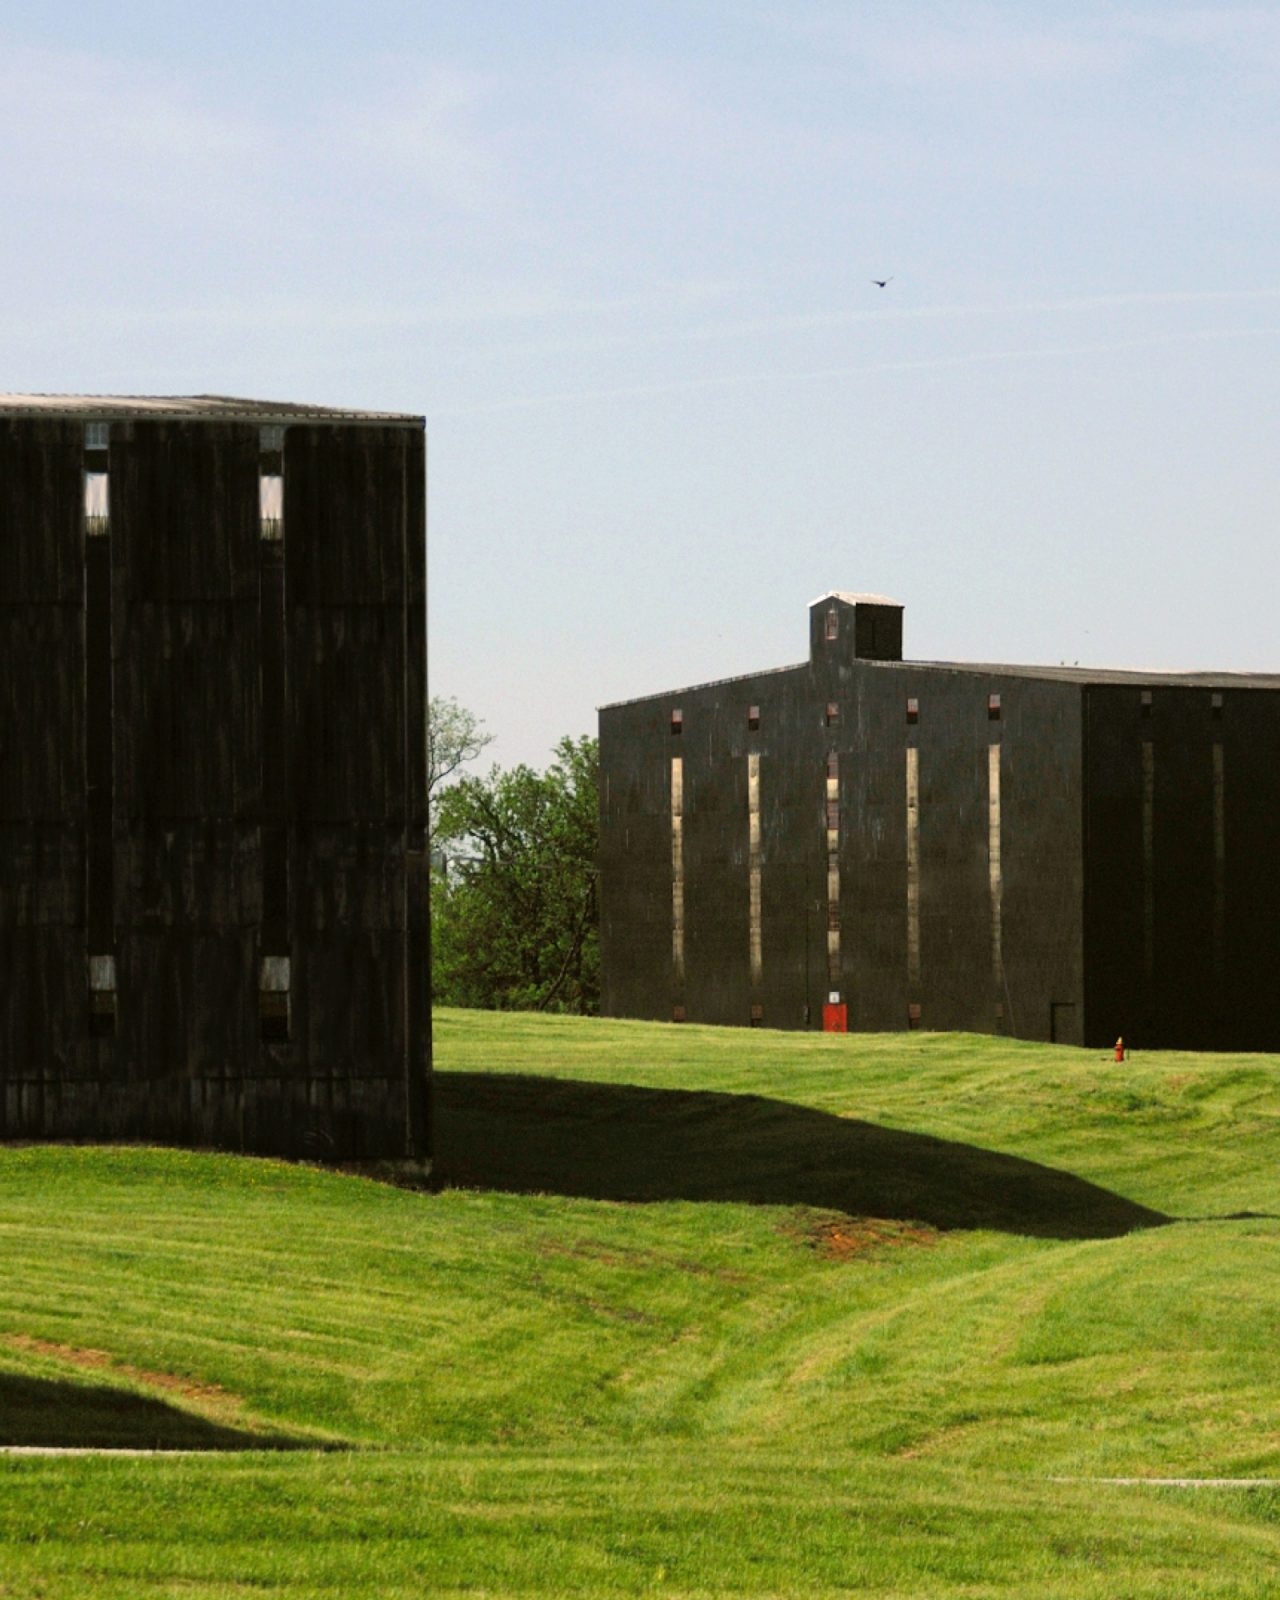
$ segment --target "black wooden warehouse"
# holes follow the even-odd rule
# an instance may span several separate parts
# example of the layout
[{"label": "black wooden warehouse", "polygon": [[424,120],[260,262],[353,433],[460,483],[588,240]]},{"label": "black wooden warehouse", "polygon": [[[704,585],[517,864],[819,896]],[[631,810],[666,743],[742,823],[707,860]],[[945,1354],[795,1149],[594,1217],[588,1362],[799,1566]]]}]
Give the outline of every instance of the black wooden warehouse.
[{"label": "black wooden warehouse", "polygon": [[604,1010],[611,1015],[784,1027],[967,1029],[1075,1043],[1254,1049],[1280,1049],[1280,844],[1280,675],[1145,674],[1088,669],[902,661],[902,606],[885,598],[831,592],[810,607],[810,659],[803,664],[608,706],[601,710],[601,916]]},{"label": "black wooden warehouse", "polygon": [[163,399],[0,396],[0,1137],[157,1140],[333,1158],[424,1159],[429,1149],[425,712],[425,478],[423,419],[211,397]]}]

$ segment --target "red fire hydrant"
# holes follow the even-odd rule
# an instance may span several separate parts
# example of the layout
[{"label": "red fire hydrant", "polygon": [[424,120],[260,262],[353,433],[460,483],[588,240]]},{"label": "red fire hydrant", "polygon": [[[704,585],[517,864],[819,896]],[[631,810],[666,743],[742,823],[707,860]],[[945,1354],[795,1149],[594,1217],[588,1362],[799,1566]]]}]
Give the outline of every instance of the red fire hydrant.
[{"label": "red fire hydrant", "polygon": [[1125,1060],[1125,1054],[1123,1036],[1117,1039],[1115,1046],[1115,1061],[1122,1062]]}]

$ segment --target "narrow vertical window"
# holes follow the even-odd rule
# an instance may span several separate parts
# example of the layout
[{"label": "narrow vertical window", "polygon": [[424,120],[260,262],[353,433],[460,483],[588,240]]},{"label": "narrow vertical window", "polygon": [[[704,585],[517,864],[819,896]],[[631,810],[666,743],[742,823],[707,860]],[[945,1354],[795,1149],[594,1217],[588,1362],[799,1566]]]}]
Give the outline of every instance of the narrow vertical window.
[{"label": "narrow vertical window", "polygon": [[838,702],[828,702],[826,705],[825,722],[827,727],[833,727],[838,725],[840,717]]},{"label": "narrow vertical window", "polygon": [[114,691],[112,621],[112,546],[109,513],[109,423],[86,423],[84,438],[84,679],[85,711],[84,764],[85,800],[85,922],[89,955],[90,1033],[98,1037],[115,1034],[116,1004],[114,902]]},{"label": "narrow vertical window", "polygon": [[290,1036],[290,1005],[287,982],[289,953],[291,949],[289,835],[288,659],[283,530],[283,426],[271,426],[260,429],[259,678],[262,736],[260,740],[262,813],[260,868],[261,872],[261,953],[264,961],[260,994],[261,1039],[265,1043],[285,1043]]},{"label": "narrow vertical window", "polygon": [[288,1042],[291,1030],[291,963],[288,957],[266,956],[261,959],[259,992],[261,1036],[264,1042]]},{"label": "narrow vertical window", "polygon": [[106,536],[109,531],[109,423],[88,423],[85,429],[84,452],[84,522],[86,535],[92,537]]},{"label": "narrow vertical window", "polygon": [[919,719],[919,702],[917,697],[907,697],[906,702],[906,720],[909,725],[915,725]]},{"label": "narrow vertical window", "polygon": [[1001,720],[1001,712],[1002,708],[1001,695],[997,693],[993,693],[988,696],[987,712],[988,711],[988,720],[997,721]]},{"label": "narrow vertical window", "polygon": [[906,863],[907,957],[909,1002],[915,1006],[918,1018],[921,974],[920,917],[919,808],[919,751],[914,745],[906,749]]},{"label": "narrow vertical window", "polygon": [[1001,833],[1001,744],[995,740],[988,745],[988,845],[992,973],[998,1016],[1003,1016],[1004,973],[1002,947],[1002,866]]},{"label": "narrow vertical window", "polygon": [[758,705],[752,705],[748,707],[747,722],[749,731],[758,731],[760,726],[760,709]]},{"label": "narrow vertical window", "polygon": [[88,963],[90,1009],[89,1030],[92,1037],[112,1037],[116,1031],[116,969],[114,955],[90,955]]},{"label": "narrow vertical window", "polygon": [[750,979],[753,987],[758,987],[762,980],[762,855],[760,793],[760,758],[758,752],[748,755],[748,868],[749,890],[749,953]]},{"label": "narrow vertical window", "polygon": [[677,993],[683,989],[685,974],[684,885],[683,834],[683,758],[676,757],[671,760],[670,783],[672,876],[672,945],[673,979]]},{"label": "narrow vertical window", "polygon": [[825,620],[825,639],[829,642],[837,639],[839,630],[839,615],[837,610],[834,606],[827,609]]},{"label": "narrow vertical window", "polygon": [[827,757],[825,806],[826,840],[827,961],[829,992],[836,995],[837,999],[828,1003],[839,1003],[838,996],[842,985],[840,891],[840,814],[839,759],[837,752],[830,752]]},{"label": "narrow vertical window", "polygon": [[262,539],[276,541],[283,539],[284,525],[284,471],[283,464],[284,426],[265,426],[260,431],[259,494],[260,532]]},{"label": "narrow vertical window", "polygon": [[1142,742],[1141,797],[1142,871],[1143,946],[1144,973],[1148,980],[1153,977],[1155,946],[1154,849],[1154,747],[1150,739]]},{"label": "narrow vertical window", "polygon": [[1152,714],[1153,698],[1151,690],[1143,690],[1140,696],[1140,715],[1145,719],[1150,718]]},{"label": "narrow vertical window", "polygon": [[676,708],[670,712],[670,731],[672,735],[679,735],[682,733],[683,721],[682,709]]},{"label": "narrow vertical window", "polygon": [[1225,765],[1223,744],[1217,740],[1213,746],[1213,817],[1214,839],[1213,916],[1213,949],[1215,976],[1220,985],[1225,974],[1226,894],[1225,857]]}]

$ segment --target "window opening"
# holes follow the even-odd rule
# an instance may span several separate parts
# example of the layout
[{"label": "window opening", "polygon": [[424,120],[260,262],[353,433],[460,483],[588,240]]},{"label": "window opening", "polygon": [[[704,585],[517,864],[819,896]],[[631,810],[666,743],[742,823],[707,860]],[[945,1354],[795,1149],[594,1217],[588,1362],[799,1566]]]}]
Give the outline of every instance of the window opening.
[{"label": "window opening", "polygon": [[907,944],[908,990],[919,993],[921,974],[920,919],[919,804],[919,750],[913,746],[906,749],[906,770]]},{"label": "window opening", "polygon": [[261,960],[259,995],[261,1036],[264,1042],[287,1042],[290,1036],[291,1014],[291,965],[289,957],[265,956]]},{"label": "window opening", "polygon": [[[992,977],[996,996],[1002,996],[1005,988],[1002,940],[1002,898],[1003,894],[1001,812],[1001,744],[993,739],[988,749],[988,850]],[[1001,1016],[1000,1003],[997,999],[997,1013]]]},{"label": "window opening", "polygon": [[112,1037],[116,1031],[117,1008],[115,959],[113,955],[89,956],[88,966],[90,1011],[89,1020],[90,1035],[97,1037]]},{"label": "window opening", "polygon": [[260,429],[259,452],[259,500],[260,534],[264,540],[278,541],[283,538],[284,500],[284,469],[283,460],[284,426],[266,426]]},{"label": "window opening", "polygon": [[1219,739],[1212,746],[1213,768],[1213,819],[1214,841],[1213,906],[1213,949],[1215,976],[1220,986],[1225,974],[1226,928],[1225,797],[1225,761],[1223,744]]},{"label": "window opening", "polygon": [[85,425],[84,448],[84,522],[86,536],[101,537],[109,533],[109,423],[90,423]]},{"label": "window opening", "polygon": [[827,902],[827,962],[829,987],[834,990],[841,986],[841,918],[840,911],[841,881],[839,856],[840,834],[839,760],[837,752],[829,752],[826,761],[825,820],[827,866],[826,896]]},{"label": "window opening", "polygon": [[670,785],[672,882],[672,947],[673,981],[677,991],[683,989],[685,973],[684,880],[683,827],[683,758],[676,757],[671,760]]},{"label": "window opening", "polygon": [[1150,740],[1145,740],[1142,745],[1141,813],[1142,859],[1143,947],[1144,973],[1149,980],[1154,976],[1155,932],[1154,869],[1154,810],[1155,776],[1154,747]]},{"label": "window opening", "polygon": [[762,843],[760,797],[760,756],[753,752],[748,757],[748,877],[749,899],[749,958],[750,978],[753,986],[758,986],[762,980]]}]

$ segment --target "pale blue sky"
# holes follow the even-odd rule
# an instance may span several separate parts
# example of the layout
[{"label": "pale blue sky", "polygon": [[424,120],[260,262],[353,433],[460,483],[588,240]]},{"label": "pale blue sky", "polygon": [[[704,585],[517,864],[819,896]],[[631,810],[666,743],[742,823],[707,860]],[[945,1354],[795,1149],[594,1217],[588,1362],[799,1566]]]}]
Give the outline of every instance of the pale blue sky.
[{"label": "pale blue sky", "polygon": [[225,393],[424,411],[429,418],[432,688],[459,696],[497,732],[496,758],[543,763],[556,736],[593,730],[595,704],[802,658],[807,601],[828,588],[882,590],[905,601],[908,656],[1167,667],[1280,669],[1275,623],[1280,495],[1280,8],[1268,6],[830,3],[399,3],[10,3],[0,11],[0,389]]}]

